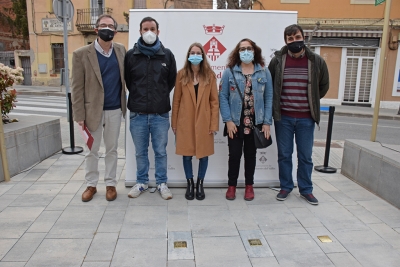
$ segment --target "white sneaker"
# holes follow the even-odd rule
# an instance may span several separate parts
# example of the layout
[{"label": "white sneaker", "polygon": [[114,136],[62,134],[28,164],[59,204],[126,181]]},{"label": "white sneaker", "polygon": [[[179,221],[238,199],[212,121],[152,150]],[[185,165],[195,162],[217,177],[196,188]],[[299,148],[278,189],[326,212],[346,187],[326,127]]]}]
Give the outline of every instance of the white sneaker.
[{"label": "white sneaker", "polygon": [[134,185],[128,194],[128,197],[132,198],[136,198],[142,193],[148,190],[148,186],[147,184],[143,184],[139,183]]},{"label": "white sneaker", "polygon": [[166,183],[162,183],[158,185],[157,184],[157,189],[163,199],[166,200],[172,199],[172,194],[169,189]]}]

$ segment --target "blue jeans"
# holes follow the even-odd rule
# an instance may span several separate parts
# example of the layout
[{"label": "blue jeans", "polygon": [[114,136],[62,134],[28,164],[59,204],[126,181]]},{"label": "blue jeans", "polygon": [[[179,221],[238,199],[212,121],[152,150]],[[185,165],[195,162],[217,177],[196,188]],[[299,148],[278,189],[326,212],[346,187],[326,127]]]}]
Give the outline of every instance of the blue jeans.
[{"label": "blue jeans", "polygon": [[297,149],[298,166],[297,167],[297,180],[300,194],[307,194],[312,193],[313,189],[311,178],[312,168],[313,170],[312,151],[314,139],[314,135],[315,123],[313,119],[309,118],[294,118],[283,115],[280,121],[274,121],[278,153],[279,173],[280,185],[281,189],[290,192],[292,191],[294,186],[293,182],[292,173],[293,165],[292,167],[293,139],[295,138]]},{"label": "blue jeans", "polygon": [[155,178],[157,184],[166,183],[167,181],[167,155],[166,148],[168,141],[168,131],[170,126],[168,113],[160,114],[142,114],[134,112],[130,112],[130,130],[135,147],[136,153],[137,173],[136,171],[137,179],[137,183],[148,184],[149,180],[148,172],[149,168],[148,150],[150,137],[151,136],[152,147],[154,151],[155,159]]},{"label": "blue jeans", "polygon": [[[183,165],[185,173],[186,179],[194,178],[193,177],[192,158],[192,156],[183,156]],[[207,156],[199,159],[198,176],[199,179],[204,179],[208,165],[208,158]]]}]

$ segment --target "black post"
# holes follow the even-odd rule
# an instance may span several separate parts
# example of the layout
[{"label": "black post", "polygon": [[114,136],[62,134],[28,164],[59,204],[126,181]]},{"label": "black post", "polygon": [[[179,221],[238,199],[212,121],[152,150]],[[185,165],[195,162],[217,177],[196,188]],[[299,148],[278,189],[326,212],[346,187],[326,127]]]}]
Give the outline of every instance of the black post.
[{"label": "black post", "polygon": [[328,167],[329,160],[330,148],[333,124],[333,119],[335,110],[335,106],[330,106],[329,109],[329,116],[327,134],[325,151],[324,164],[323,166],[316,166],[313,168],[317,171],[325,173],[336,173],[337,169],[332,167]]},{"label": "black post", "polygon": [[400,104],[399,107],[398,114],[396,115],[400,115]]},{"label": "black post", "polygon": [[72,93],[68,92],[68,115],[69,119],[70,139],[70,147],[63,148],[62,151],[63,154],[77,154],[83,152],[83,148],[78,146],[75,146],[74,135],[74,129],[73,120],[72,107],[71,94]]}]

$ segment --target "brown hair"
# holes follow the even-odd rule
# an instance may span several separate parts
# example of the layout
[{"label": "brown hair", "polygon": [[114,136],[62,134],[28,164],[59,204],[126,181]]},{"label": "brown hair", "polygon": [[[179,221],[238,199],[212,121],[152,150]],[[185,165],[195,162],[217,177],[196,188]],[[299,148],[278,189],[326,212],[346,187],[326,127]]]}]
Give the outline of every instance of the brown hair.
[{"label": "brown hair", "polygon": [[203,59],[200,63],[199,66],[200,68],[199,73],[199,77],[203,79],[205,83],[206,84],[210,83],[211,79],[211,76],[215,76],[214,72],[213,72],[209,63],[203,47],[201,44],[196,42],[196,43],[191,44],[188,50],[186,55],[184,67],[181,69],[182,73],[182,77],[180,82],[184,85],[188,84],[189,82],[193,81],[193,75],[194,77],[193,71],[191,67],[191,64],[188,59],[190,52],[193,47],[197,47],[201,50]]},{"label": "brown hair", "polygon": [[111,15],[107,14],[103,14],[99,16],[97,20],[95,25],[97,29],[99,27],[101,19],[106,18],[111,18],[113,20],[114,24],[115,31],[116,29],[117,31],[118,23],[116,21]]},{"label": "brown hair", "polygon": [[292,25],[287,26],[284,31],[284,39],[285,43],[287,42],[286,37],[286,36],[290,36],[296,34],[299,30],[304,40],[304,33],[302,27],[296,24],[292,24]]},{"label": "brown hair", "polygon": [[246,41],[250,43],[254,50],[254,61],[253,59],[254,64],[259,64],[263,67],[265,64],[264,58],[262,56],[262,50],[258,45],[257,47],[256,43],[251,40],[247,38],[241,39],[229,56],[227,65],[229,68],[233,68],[235,66],[240,64],[241,62],[239,54],[240,45],[241,43]]}]

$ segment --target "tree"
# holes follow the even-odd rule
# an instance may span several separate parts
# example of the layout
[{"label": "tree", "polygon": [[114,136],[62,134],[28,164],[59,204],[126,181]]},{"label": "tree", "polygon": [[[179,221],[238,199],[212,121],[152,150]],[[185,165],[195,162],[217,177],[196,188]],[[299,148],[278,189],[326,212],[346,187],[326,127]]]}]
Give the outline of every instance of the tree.
[{"label": "tree", "polygon": [[3,17],[7,20],[8,23],[11,27],[12,33],[15,35],[19,35],[23,37],[24,41],[28,41],[29,39],[29,34],[27,16],[27,11],[26,0],[12,0],[12,7],[10,8],[3,8],[4,12],[2,12]]},{"label": "tree", "polygon": [[217,9],[241,9],[248,10],[253,8],[253,3],[257,2],[258,3],[260,4],[262,9],[264,9],[263,5],[262,4],[259,0],[241,0],[239,4],[239,0],[217,0]]}]

